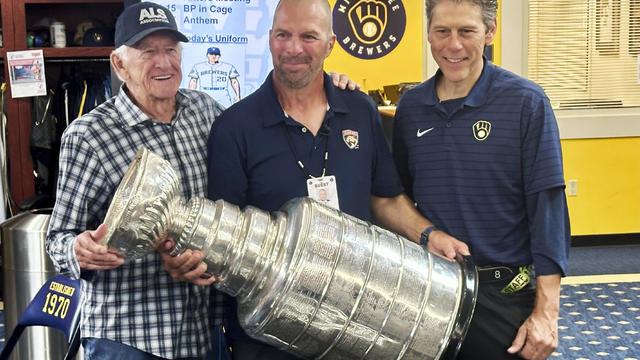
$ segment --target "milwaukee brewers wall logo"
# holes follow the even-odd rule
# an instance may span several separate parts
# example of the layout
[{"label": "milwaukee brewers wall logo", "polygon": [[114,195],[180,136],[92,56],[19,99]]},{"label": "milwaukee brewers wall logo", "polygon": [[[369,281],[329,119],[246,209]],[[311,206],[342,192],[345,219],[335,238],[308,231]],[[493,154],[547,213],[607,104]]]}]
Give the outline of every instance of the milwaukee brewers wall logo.
[{"label": "milwaukee brewers wall logo", "polygon": [[476,140],[480,141],[484,141],[489,135],[491,130],[491,123],[487,121],[483,120],[478,120],[473,126],[473,134]]},{"label": "milwaukee brewers wall logo", "polygon": [[334,32],[337,37],[337,41],[345,51],[354,56],[363,59],[375,59],[386,55],[392,51],[402,39],[406,25],[406,13],[401,0],[337,0],[333,10]]}]

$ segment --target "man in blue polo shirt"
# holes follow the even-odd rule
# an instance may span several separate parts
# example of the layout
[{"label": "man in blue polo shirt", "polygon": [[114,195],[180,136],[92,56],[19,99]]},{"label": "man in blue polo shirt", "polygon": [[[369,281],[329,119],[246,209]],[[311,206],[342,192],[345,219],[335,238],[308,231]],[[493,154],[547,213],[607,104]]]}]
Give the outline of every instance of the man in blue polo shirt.
[{"label": "man in blue polo shirt", "polygon": [[[489,63],[483,56],[484,47],[492,41],[495,34],[497,5],[496,0],[427,0],[428,36],[433,56],[440,67],[435,76],[404,94],[397,108],[394,124],[393,152],[403,185],[422,213],[441,229],[468,244],[472,257],[480,268],[479,296],[474,316],[458,359],[546,359],[558,345],[557,323],[559,307],[560,278],[566,273],[570,236],[558,127],[548,99],[541,88],[535,84]],[[441,231],[434,230],[429,239],[429,245],[440,246],[451,238],[441,238]]]},{"label": "man in blue polo shirt", "polygon": [[[310,196],[361,219],[369,221],[376,219],[378,223],[417,242],[423,229],[431,224],[419,214],[402,190],[391,156],[383,135],[376,106],[370,98],[361,92],[341,91],[332,86],[330,79],[322,70],[324,60],[330,53],[335,41],[331,24],[331,8],[326,0],[281,0],[275,12],[269,43],[274,65],[274,69],[259,89],[225,111],[215,123],[208,142],[209,180],[209,198],[215,200],[220,198],[240,206],[250,205],[269,211],[277,210],[286,202],[295,197]],[[268,346],[253,342],[240,330],[236,320],[230,324],[228,333],[232,344],[234,359],[287,359],[288,355]],[[450,238],[453,244],[451,253],[469,251],[463,243]]]}]

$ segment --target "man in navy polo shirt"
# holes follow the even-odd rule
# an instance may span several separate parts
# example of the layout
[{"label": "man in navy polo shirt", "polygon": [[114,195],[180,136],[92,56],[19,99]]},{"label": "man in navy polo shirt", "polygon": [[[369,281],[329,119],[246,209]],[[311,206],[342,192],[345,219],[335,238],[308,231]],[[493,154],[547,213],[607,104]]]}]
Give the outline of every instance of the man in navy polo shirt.
[{"label": "man in navy polo shirt", "polygon": [[[376,106],[370,98],[361,92],[341,91],[332,86],[330,79],[322,70],[324,60],[330,53],[335,41],[332,31],[330,6],[326,0],[281,0],[275,12],[269,43],[274,65],[274,69],[259,89],[225,111],[213,126],[208,145],[209,177],[209,198],[215,200],[220,198],[240,206],[250,205],[269,211],[277,210],[291,198],[310,196],[361,219],[370,221],[374,218],[382,225],[417,242],[423,229],[431,224],[419,214],[402,190],[391,156],[383,135]],[[268,346],[253,342],[240,330],[236,320],[230,324],[228,333],[232,344],[234,359],[286,359],[288,355]],[[461,241],[451,248],[451,253],[469,251]]]},{"label": "man in navy polo shirt", "polygon": [[[560,278],[566,273],[570,235],[558,127],[548,99],[539,86],[491,64],[483,56],[484,47],[492,41],[495,34],[497,5],[496,0],[427,0],[428,36],[433,56],[440,67],[435,76],[405,93],[396,110],[393,141],[394,158],[406,191],[415,200],[422,214],[443,230],[468,244],[473,258],[480,269],[479,295],[474,316],[458,359],[546,359],[558,345],[557,323],[559,307]],[[440,230],[431,233],[428,244],[440,247],[451,238],[443,238]],[[531,264],[535,269],[535,281]]]}]

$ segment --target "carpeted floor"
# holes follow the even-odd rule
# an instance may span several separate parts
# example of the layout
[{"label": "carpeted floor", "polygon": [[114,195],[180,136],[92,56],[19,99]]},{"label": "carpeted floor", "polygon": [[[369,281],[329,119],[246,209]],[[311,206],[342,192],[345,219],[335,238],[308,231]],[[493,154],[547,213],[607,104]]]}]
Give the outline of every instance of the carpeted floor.
[{"label": "carpeted floor", "polygon": [[570,253],[568,271],[568,276],[587,275],[618,274],[626,274],[633,273],[640,274],[640,245],[635,246],[600,246],[572,247]]},{"label": "carpeted floor", "polygon": [[640,278],[638,282],[618,283],[579,284],[563,285],[561,291],[559,330],[559,346],[550,358],[554,360],[640,360]]}]

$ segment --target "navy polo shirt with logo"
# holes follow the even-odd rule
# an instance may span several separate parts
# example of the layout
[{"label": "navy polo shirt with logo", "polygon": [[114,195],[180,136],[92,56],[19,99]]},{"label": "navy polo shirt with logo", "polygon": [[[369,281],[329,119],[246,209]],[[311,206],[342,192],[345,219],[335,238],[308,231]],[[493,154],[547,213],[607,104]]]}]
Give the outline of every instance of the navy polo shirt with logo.
[{"label": "navy polo shirt with logo", "polygon": [[278,102],[270,74],[258,90],[226,110],[214,123],[208,144],[208,192],[210,200],[222,199],[242,207],[249,205],[268,211],[277,210],[287,201],[293,198],[307,196],[306,176],[296,162],[300,160],[310,175],[316,177],[322,175],[325,152],[329,152],[325,174],[336,176],[340,209],[346,213],[366,221],[371,221],[371,207],[370,196],[393,197],[402,193],[402,188],[388,147],[381,128],[379,114],[373,101],[362,92],[336,89],[328,75],[324,75],[324,85],[329,107],[322,126],[315,136],[302,125],[286,115]]},{"label": "navy polo shirt with logo", "polygon": [[[443,75],[440,71],[432,78],[406,92],[400,101],[395,114],[393,144],[394,159],[405,190],[417,204],[421,213],[440,228],[468,244],[477,265],[522,265],[534,263],[540,274],[565,272],[567,264],[567,255],[570,239],[558,127],[548,99],[541,88],[532,82],[491,64],[485,59],[483,72],[466,98],[440,102],[435,89],[436,78]],[[545,214],[533,220],[535,212]]]}]

